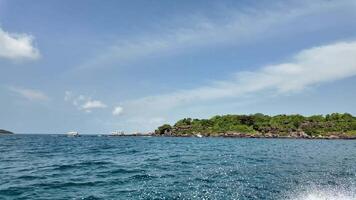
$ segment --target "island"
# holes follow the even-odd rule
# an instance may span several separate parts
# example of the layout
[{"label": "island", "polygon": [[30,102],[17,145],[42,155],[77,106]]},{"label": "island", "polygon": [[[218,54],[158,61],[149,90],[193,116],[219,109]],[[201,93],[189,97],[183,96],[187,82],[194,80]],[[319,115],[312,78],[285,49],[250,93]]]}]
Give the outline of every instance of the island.
[{"label": "island", "polygon": [[0,135],[11,134],[12,134],[14,133],[6,130],[0,129]]},{"label": "island", "polygon": [[165,124],[157,128],[153,134],[155,136],[189,137],[225,137],[248,138],[294,138],[317,139],[356,139],[356,117],[348,113],[335,113],[324,115],[303,116],[298,114],[288,115],[279,115],[271,116],[259,113],[255,114],[247,115],[229,115],[215,116],[209,119],[197,119],[185,118],[178,121],[172,126],[168,124]]}]

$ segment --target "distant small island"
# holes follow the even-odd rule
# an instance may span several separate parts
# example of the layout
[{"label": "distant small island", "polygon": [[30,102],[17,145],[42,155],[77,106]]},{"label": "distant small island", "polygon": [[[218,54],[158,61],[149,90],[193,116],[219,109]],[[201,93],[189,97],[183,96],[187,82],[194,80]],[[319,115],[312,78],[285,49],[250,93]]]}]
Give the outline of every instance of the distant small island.
[{"label": "distant small island", "polygon": [[0,129],[0,135],[5,134],[12,134],[14,133],[6,130]]},{"label": "distant small island", "polygon": [[197,119],[185,118],[178,121],[172,126],[168,124],[164,124],[156,129],[153,135],[158,136],[189,137],[226,137],[249,138],[294,138],[317,139],[356,139],[356,117],[347,113],[342,114],[338,113],[334,113],[325,115],[315,115],[306,117],[301,115],[280,115],[270,116],[259,113],[255,114],[249,115],[231,115],[215,116],[209,119]]}]

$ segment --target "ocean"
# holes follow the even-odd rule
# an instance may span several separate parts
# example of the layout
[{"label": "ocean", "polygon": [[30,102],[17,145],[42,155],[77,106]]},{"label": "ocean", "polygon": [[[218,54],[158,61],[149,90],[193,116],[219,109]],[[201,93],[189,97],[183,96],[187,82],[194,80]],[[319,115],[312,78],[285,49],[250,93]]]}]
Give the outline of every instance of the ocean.
[{"label": "ocean", "polygon": [[257,139],[213,138],[135,137],[101,137],[95,136],[67,137],[63,135],[16,135],[0,135],[0,199],[160,199],[272,199],[302,200],[307,199],[343,200],[356,199],[356,140],[315,140],[293,139]]}]

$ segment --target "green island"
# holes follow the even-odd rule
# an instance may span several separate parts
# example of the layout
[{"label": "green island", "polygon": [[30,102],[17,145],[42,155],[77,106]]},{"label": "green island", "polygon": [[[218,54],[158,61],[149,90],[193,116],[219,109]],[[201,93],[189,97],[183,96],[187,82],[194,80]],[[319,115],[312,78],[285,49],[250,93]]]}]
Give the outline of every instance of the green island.
[{"label": "green island", "polygon": [[251,138],[295,138],[318,139],[356,139],[356,117],[347,113],[342,114],[338,113],[323,115],[304,116],[296,114],[294,115],[280,115],[270,116],[258,113],[257,114],[247,115],[231,115],[215,116],[209,119],[197,119],[185,118],[178,121],[172,126],[168,124],[165,124],[157,128],[154,133],[155,136],[200,137],[228,137]]},{"label": "green island", "polygon": [[5,134],[12,134],[14,133],[6,130],[0,129],[0,135]]}]

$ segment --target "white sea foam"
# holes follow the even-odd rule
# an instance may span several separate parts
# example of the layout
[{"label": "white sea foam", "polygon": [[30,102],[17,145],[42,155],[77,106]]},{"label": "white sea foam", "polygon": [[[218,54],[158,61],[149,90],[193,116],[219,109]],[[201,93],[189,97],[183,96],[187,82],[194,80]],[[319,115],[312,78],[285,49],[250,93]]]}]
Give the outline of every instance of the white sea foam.
[{"label": "white sea foam", "polygon": [[312,187],[312,188],[299,192],[293,193],[291,198],[288,199],[293,200],[356,200],[356,192],[354,191],[347,190],[341,187],[335,188],[326,188],[322,189],[320,188]]},{"label": "white sea foam", "polygon": [[337,193],[326,193],[318,191],[307,194],[301,195],[301,196],[296,198],[295,200],[355,200],[356,198],[355,196],[351,196],[347,194]]}]

